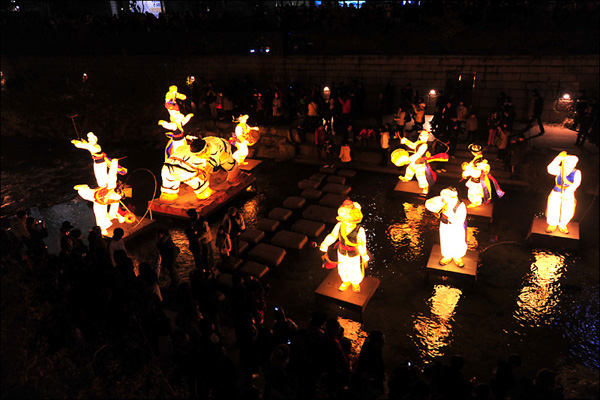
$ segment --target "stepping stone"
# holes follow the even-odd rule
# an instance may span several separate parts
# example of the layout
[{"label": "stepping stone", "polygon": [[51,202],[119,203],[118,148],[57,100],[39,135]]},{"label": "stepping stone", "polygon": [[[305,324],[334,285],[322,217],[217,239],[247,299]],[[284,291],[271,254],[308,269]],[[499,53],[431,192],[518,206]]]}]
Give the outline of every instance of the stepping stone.
[{"label": "stepping stone", "polygon": [[284,207],[294,210],[302,208],[306,202],[306,199],[302,197],[293,196],[289,196],[291,197],[286,198],[283,203]]},{"label": "stepping stone", "polygon": [[304,179],[298,183],[298,188],[303,190],[306,189],[316,189],[320,184],[320,182],[318,181],[313,180],[309,179]]},{"label": "stepping stone", "polygon": [[256,244],[260,242],[265,236],[265,232],[254,228],[248,228],[240,235],[239,239],[243,241],[245,241],[251,244]]},{"label": "stepping stone", "polygon": [[322,173],[314,173],[309,179],[317,181],[320,183],[325,179],[327,175]]},{"label": "stepping stone", "polygon": [[256,229],[266,232],[274,232],[279,227],[280,223],[278,220],[266,218],[261,218],[257,223]]},{"label": "stepping stone", "polygon": [[333,183],[327,183],[322,189],[324,193],[330,193],[342,195],[347,195],[351,192],[351,187],[349,186]]},{"label": "stepping stone", "polygon": [[324,166],[319,169],[320,172],[326,174],[335,174],[336,170],[336,168],[334,167],[326,167]]},{"label": "stepping stone", "polygon": [[295,222],[292,226],[291,230],[295,232],[301,233],[307,235],[308,237],[315,238],[317,237],[324,231],[325,225],[324,223],[320,222],[302,219]]},{"label": "stepping stone", "polygon": [[269,212],[268,216],[270,219],[274,219],[282,222],[286,221],[291,217],[292,213],[292,211],[288,209],[279,207],[275,208]]},{"label": "stepping stone", "polygon": [[303,212],[302,217],[305,219],[322,222],[329,223],[337,223],[337,209],[318,205],[311,205]]},{"label": "stepping stone", "polygon": [[287,252],[282,248],[273,245],[262,243],[260,243],[250,251],[248,255],[248,259],[256,262],[265,264],[270,267],[277,267],[283,260]]},{"label": "stepping stone", "polygon": [[263,277],[269,270],[268,266],[251,261],[247,261],[244,265],[240,270],[240,272],[249,275],[251,275],[259,279]]},{"label": "stepping stone", "polygon": [[297,250],[301,250],[305,246],[308,241],[307,236],[304,234],[283,230],[274,235],[271,241],[272,244],[278,246],[288,249]]},{"label": "stepping stone", "polygon": [[[227,273],[232,273],[236,270],[242,265],[243,261],[241,258],[237,258],[231,257],[230,258],[227,262],[221,263],[220,263],[218,267],[220,271]],[[248,245],[246,242],[242,242],[247,246]]]},{"label": "stepping stone", "polygon": [[316,200],[320,198],[322,194],[322,191],[315,189],[306,189],[301,193],[301,197],[311,200]]},{"label": "stepping stone", "polygon": [[327,182],[332,183],[343,185],[345,184],[346,178],[338,175],[329,175],[327,178]]},{"label": "stepping stone", "polygon": [[354,170],[344,169],[342,169],[338,171],[338,175],[341,176],[348,178],[352,178],[356,176],[357,172]]},{"label": "stepping stone", "polygon": [[338,208],[340,207],[343,202],[347,199],[347,196],[330,193],[329,193],[322,197],[319,201],[319,205],[321,205],[325,207]]},{"label": "stepping stone", "polygon": [[248,242],[243,240],[239,240],[238,243],[238,254],[242,254],[243,253],[249,248],[249,244]]}]

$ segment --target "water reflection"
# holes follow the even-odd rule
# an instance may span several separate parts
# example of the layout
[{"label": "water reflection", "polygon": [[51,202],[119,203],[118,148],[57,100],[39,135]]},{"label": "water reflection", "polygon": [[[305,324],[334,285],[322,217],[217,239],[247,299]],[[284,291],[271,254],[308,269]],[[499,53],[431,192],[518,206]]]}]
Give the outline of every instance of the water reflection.
[{"label": "water reflection", "polygon": [[351,349],[351,353],[349,357],[350,365],[352,369],[354,365],[358,360],[358,356],[363,345],[368,335],[362,328],[362,323],[340,317],[338,317],[338,321],[344,330],[344,337],[350,340],[352,345]]},{"label": "water reflection", "polygon": [[404,212],[406,217],[404,222],[392,224],[387,228],[387,235],[394,247],[403,249],[402,258],[406,261],[415,261],[423,257],[425,253],[424,242],[422,236],[423,232],[435,225],[435,218],[428,212],[423,204],[413,204],[405,202],[403,205]]},{"label": "water reflection", "polygon": [[554,311],[558,305],[562,289],[558,280],[566,271],[565,256],[548,251],[534,250],[533,255],[535,259],[531,266],[531,273],[524,278],[524,283],[517,300],[517,308],[515,311],[514,316],[521,327],[537,327],[549,324],[554,318]]},{"label": "water reflection", "polygon": [[452,331],[454,320],[455,309],[462,293],[460,289],[445,285],[436,285],[434,288],[434,295],[428,300],[431,315],[429,316],[420,313],[415,317],[414,327],[416,332],[412,339],[415,343],[424,362],[430,362],[436,357],[443,356],[445,348],[451,344],[452,340]]},{"label": "water reflection", "polygon": [[258,222],[261,209],[260,205],[262,196],[254,196],[246,201],[240,210],[245,220],[246,226],[254,226]]}]

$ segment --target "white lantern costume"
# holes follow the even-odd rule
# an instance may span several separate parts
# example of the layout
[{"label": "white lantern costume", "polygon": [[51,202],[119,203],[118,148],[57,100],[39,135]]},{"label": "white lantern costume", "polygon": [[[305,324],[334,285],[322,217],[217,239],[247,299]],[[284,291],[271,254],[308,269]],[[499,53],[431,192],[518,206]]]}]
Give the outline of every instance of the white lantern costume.
[{"label": "white lantern costume", "polygon": [[189,122],[189,120],[195,115],[192,113],[183,115],[180,110],[177,100],[186,100],[186,95],[179,93],[177,86],[169,86],[169,90],[165,96],[165,107],[168,111],[170,116],[170,121],[159,120],[158,124],[166,129],[174,132],[166,134],[169,140],[165,149],[165,160],[172,155],[177,148],[185,144],[185,138],[183,126]]},{"label": "white lantern costume", "polygon": [[442,265],[448,265],[452,259],[459,268],[465,266],[461,258],[467,253],[467,245],[466,240],[467,230],[467,226],[466,222],[467,212],[465,204],[459,200],[457,190],[451,187],[442,190],[440,195],[427,200],[424,206],[430,211],[440,215],[440,244],[442,256],[440,263]]},{"label": "white lantern costume", "polygon": [[122,191],[117,186],[117,174],[124,174],[128,171],[119,165],[117,159],[111,159],[106,156],[97,142],[97,137],[90,131],[87,136],[88,140],[73,140],[72,143],[78,148],[87,149],[91,154],[94,161],[94,172],[98,187],[96,188],[91,188],[87,185],[77,185],[73,187],[83,199],[93,202],[93,209],[97,225],[101,228],[103,234],[108,235],[107,229],[112,225],[112,220],[117,219],[120,223],[127,222],[131,223],[135,221],[135,216],[131,213],[121,209],[119,205],[123,195]]},{"label": "white lantern costume", "polygon": [[249,152],[248,147],[253,145],[259,140],[259,131],[258,127],[251,127],[247,125],[248,115],[240,115],[236,121],[234,118],[234,122],[238,122],[238,125],[236,126],[234,136],[231,144],[235,145],[237,149],[233,154],[234,159],[241,165],[245,164],[245,159],[248,155]]},{"label": "white lantern costume", "polygon": [[369,260],[366,247],[366,234],[364,228],[359,224],[362,220],[362,214],[360,205],[347,199],[338,210],[337,223],[331,232],[320,245],[320,250],[326,253],[330,245],[337,241],[336,245],[338,257],[338,272],[342,282],[339,288],[340,291],[344,291],[351,286],[354,292],[360,292],[360,284],[364,277],[364,269]]},{"label": "white lantern costume", "polygon": [[490,203],[492,198],[492,191],[494,187],[499,198],[503,197],[505,193],[501,190],[499,185],[495,178],[490,173],[491,168],[487,160],[483,158],[480,145],[472,144],[468,146],[474,157],[470,162],[466,162],[462,164],[462,178],[467,180],[465,185],[468,189],[469,208],[476,207],[481,205]]},{"label": "white lantern costume", "polygon": [[558,225],[559,231],[566,234],[569,233],[567,226],[574,214],[576,205],[576,200],[574,195],[575,191],[579,186],[582,178],[580,170],[576,169],[578,158],[563,151],[548,165],[547,170],[549,174],[556,176],[555,181],[555,185],[548,198],[546,214],[546,218],[548,225],[547,232],[554,232]]},{"label": "white lantern costume", "polygon": [[161,172],[162,182],[160,199],[164,201],[174,201],[178,196],[180,184],[184,183],[191,187],[198,199],[207,199],[212,192],[209,188],[208,178],[215,168],[222,167],[228,174],[228,182],[232,182],[232,174],[237,164],[232,155],[232,147],[225,139],[210,136],[205,138],[196,139],[189,145],[183,145],[177,148],[173,154],[165,161]]},{"label": "white lantern costume", "polygon": [[413,142],[405,138],[401,138],[401,142],[415,152],[409,156],[406,150],[398,149],[392,152],[391,159],[392,163],[397,166],[407,165],[404,177],[399,175],[399,179],[404,182],[408,182],[416,176],[419,186],[422,190],[422,194],[426,195],[430,187],[436,182],[436,174],[430,166],[428,162],[435,161],[448,161],[448,155],[445,153],[438,154],[432,157],[428,151],[428,141],[430,133],[422,130],[417,141]]}]

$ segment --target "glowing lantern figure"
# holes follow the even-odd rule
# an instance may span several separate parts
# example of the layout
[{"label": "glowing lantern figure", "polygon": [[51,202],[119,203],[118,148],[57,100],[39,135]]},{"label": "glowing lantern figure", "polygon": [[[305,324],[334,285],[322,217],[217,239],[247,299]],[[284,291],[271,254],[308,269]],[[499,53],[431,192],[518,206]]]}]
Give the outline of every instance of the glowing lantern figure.
[{"label": "glowing lantern figure", "polygon": [[578,162],[578,158],[563,151],[548,165],[547,170],[549,174],[556,176],[555,181],[555,185],[548,198],[546,214],[546,218],[548,226],[546,230],[549,233],[554,232],[558,226],[559,231],[566,234],[569,233],[567,226],[574,214],[576,205],[576,200],[574,195],[575,191],[579,186],[582,178],[581,171],[575,168]]},{"label": "glowing lantern figure", "polygon": [[234,184],[237,171],[237,161],[233,158],[231,146],[225,139],[210,136],[205,138],[196,139],[189,145],[183,145],[177,148],[171,156],[165,161],[161,172],[162,182],[160,199],[167,202],[174,201],[178,198],[180,184],[184,183],[192,188],[198,199],[206,199],[212,194],[208,180],[211,173],[218,167],[223,168],[228,174],[227,182]]},{"label": "glowing lantern figure", "polygon": [[419,186],[422,190],[423,195],[428,194],[429,188],[436,182],[436,175],[432,168],[428,165],[430,161],[448,161],[448,154],[442,153],[431,156],[428,150],[428,141],[430,133],[424,130],[420,132],[417,142],[413,142],[405,138],[401,138],[401,144],[404,144],[415,152],[411,156],[405,149],[398,149],[391,153],[391,162],[398,167],[407,165],[404,177],[399,175],[399,179],[404,182],[408,182],[416,176]]},{"label": "glowing lantern figure", "polygon": [[337,241],[338,265],[338,272],[342,282],[339,288],[340,291],[346,291],[351,285],[354,292],[360,292],[360,284],[364,277],[364,271],[369,259],[366,247],[366,236],[364,228],[360,224],[363,218],[361,207],[358,203],[347,200],[338,208],[337,223],[331,232],[320,245],[320,250],[326,253],[330,245]]},{"label": "glowing lantern figure", "polygon": [[468,198],[470,202],[468,207],[471,208],[490,203],[492,196],[492,183],[499,198],[503,197],[505,193],[501,190],[497,181],[490,173],[490,166],[487,160],[483,158],[480,145],[472,144],[468,147],[474,157],[470,162],[463,162],[462,167],[463,171],[462,176],[466,181],[465,185],[468,189]]},{"label": "glowing lantern figure", "polygon": [[183,94],[179,93],[177,86],[169,86],[169,90],[165,96],[165,107],[168,111],[170,116],[170,121],[159,120],[158,124],[166,129],[175,132],[166,134],[169,140],[165,149],[165,161],[181,145],[185,144],[185,138],[183,126],[189,122],[189,120],[194,116],[193,112],[184,116],[180,111],[177,100],[185,100],[187,97]]},{"label": "glowing lantern figure", "polygon": [[251,127],[247,125],[248,115],[240,115],[236,121],[234,118],[234,122],[239,122],[235,129],[235,134],[231,141],[231,144],[236,146],[237,150],[233,154],[233,156],[240,165],[245,164],[245,160],[249,153],[248,148],[256,143],[260,137],[259,131],[259,127]]},{"label": "glowing lantern figure", "polygon": [[441,190],[440,195],[427,200],[425,206],[428,210],[440,216],[440,243],[442,258],[439,263],[442,265],[447,265],[453,260],[458,267],[463,267],[464,265],[462,258],[467,252],[467,245],[466,241],[467,229],[466,217],[467,215],[466,206],[459,200],[456,188],[451,187]]},{"label": "glowing lantern figure", "polygon": [[97,182],[98,188],[93,189],[86,185],[77,185],[73,187],[83,199],[94,202],[93,208],[96,220],[96,224],[101,228],[102,234],[107,235],[108,233],[107,229],[112,225],[112,220],[116,219],[121,223],[125,222],[132,223],[135,221],[135,216],[130,212],[122,210],[119,206],[120,201],[124,196],[117,184],[117,174],[126,174],[127,170],[119,165],[118,160],[108,158],[99,145],[97,137],[90,131],[87,136],[87,140],[73,140],[72,143],[78,148],[87,149],[91,153],[94,164],[94,172]]}]

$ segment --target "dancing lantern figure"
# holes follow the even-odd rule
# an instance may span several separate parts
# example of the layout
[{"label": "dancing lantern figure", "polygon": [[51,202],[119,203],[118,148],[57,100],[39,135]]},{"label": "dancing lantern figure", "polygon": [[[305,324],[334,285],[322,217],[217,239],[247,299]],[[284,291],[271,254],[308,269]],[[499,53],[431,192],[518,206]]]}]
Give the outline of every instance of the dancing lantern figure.
[{"label": "dancing lantern figure", "polygon": [[259,140],[260,136],[258,127],[251,127],[247,125],[249,115],[240,115],[237,120],[235,118],[233,121],[238,123],[235,129],[234,136],[230,142],[231,144],[236,146],[237,150],[233,154],[233,156],[240,165],[244,165],[249,152],[248,147],[254,145]]},{"label": "dancing lantern figure", "polygon": [[202,200],[208,198],[213,193],[209,186],[209,176],[216,168],[220,167],[228,173],[227,181],[235,186],[236,182],[235,178],[239,172],[238,165],[232,154],[232,147],[225,139],[210,136],[192,141],[190,145],[185,144],[177,148],[173,154],[165,161],[161,171],[162,183],[160,200],[167,202],[175,201],[178,197],[179,188],[181,183],[185,183],[192,188],[197,198]]},{"label": "dancing lantern figure", "polygon": [[165,96],[165,107],[168,111],[170,116],[170,121],[159,120],[158,124],[168,130],[173,131],[173,133],[165,133],[169,140],[165,149],[165,160],[170,157],[177,148],[185,144],[185,136],[183,126],[195,115],[192,113],[183,115],[180,110],[177,100],[185,100],[186,96],[178,92],[177,86],[169,86],[169,90]]},{"label": "dancing lantern figure", "polygon": [[364,277],[365,268],[369,260],[366,247],[366,236],[364,228],[360,224],[363,218],[361,207],[358,203],[347,200],[338,208],[337,223],[331,232],[320,245],[320,250],[326,253],[330,245],[337,241],[336,245],[338,254],[338,272],[342,282],[339,288],[340,291],[346,291],[351,285],[354,292],[360,292],[360,284]]},{"label": "dancing lantern figure", "polygon": [[474,157],[470,162],[464,162],[462,165],[462,178],[467,180],[465,184],[468,189],[468,197],[470,204],[466,207],[471,208],[490,203],[492,198],[492,183],[499,198],[503,197],[505,193],[501,190],[499,185],[495,178],[490,173],[490,166],[487,160],[483,158],[481,146],[471,143],[468,147]]},{"label": "dancing lantern figure", "polygon": [[445,153],[441,153],[431,156],[428,150],[428,141],[430,133],[424,130],[420,132],[417,142],[413,142],[405,138],[401,138],[401,143],[410,148],[414,152],[411,156],[405,149],[398,149],[391,153],[391,162],[398,167],[407,165],[404,177],[399,175],[399,179],[404,182],[409,182],[415,175],[423,195],[428,194],[430,187],[436,182],[436,174],[430,166],[428,162],[437,161],[448,161],[448,155]]},{"label": "dancing lantern figure", "polygon": [[132,223],[136,220],[134,214],[119,207],[121,199],[124,197],[122,190],[118,187],[117,176],[119,174],[123,175],[127,173],[126,169],[120,166],[117,159],[109,159],[99,146],[97,137],[90,131],[87,136],[87,141],[82,139],[74,140],[71,142],[78,148],[86,149],[91,153],[94,164],[94,172],[97,182],[98,188],[91,188],[87,185],[77,185],[73,187],[83,199],[93,202],[93,210],[95,215],[96,223],[101,229],[104,236],[108,234],[107,229],[113,224],[112,220],[117,219],[119,223]]},{"label": "dancing lantern figure", "polygon": [[426,208],[440,217],[440,243],[442,258],[439,262],[442,265],[447,265],[453,260],[458,267],[463,267],[464,265],[462,258],[467,252],[467,245],[466,241],[467,229],[466,217],[467,215],[466,206],[459,200],[457,190],[452,186],[441,191],[440,195],[427,200],[425,203]]},{"label": "dancing lantern figure", "polygon": [[576,200],[574,194],[581,182],[581,171],[575,168],[578,162],[578,156],[570,155],[563,151],[548,165],[547,170],[549,174],[556,176],[555,181],[555,185],[548,198],[546,214],[546,220],[548,225],[546,232],[550,233],[555,231],[558,225],[559,231],[565,234],[569,233],[567,226],[574,214],[576,205]]}]

